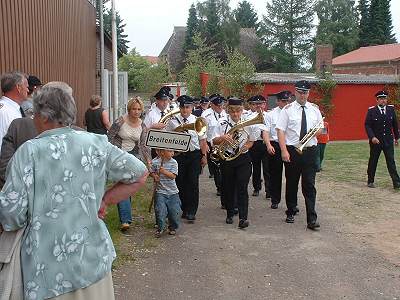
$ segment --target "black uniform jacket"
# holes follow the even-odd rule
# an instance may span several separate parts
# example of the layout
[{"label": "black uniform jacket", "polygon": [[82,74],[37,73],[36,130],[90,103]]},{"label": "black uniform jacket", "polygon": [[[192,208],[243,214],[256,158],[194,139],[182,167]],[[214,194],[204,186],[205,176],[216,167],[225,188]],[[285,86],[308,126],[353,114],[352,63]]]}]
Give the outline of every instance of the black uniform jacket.
[{"label": "black uniform jacket", "polygon": [[381,144],[385,145],[389,145],[393,144],[393,139],[399,139],[399,129],[398,122],[395,111],[393,105],[386,105],[386,113],[382,114],[380,110],[377,106],[370,107],[367,113],[365,124],[365,128],[370,142],[373,137],[375,137],[379,140]]}]

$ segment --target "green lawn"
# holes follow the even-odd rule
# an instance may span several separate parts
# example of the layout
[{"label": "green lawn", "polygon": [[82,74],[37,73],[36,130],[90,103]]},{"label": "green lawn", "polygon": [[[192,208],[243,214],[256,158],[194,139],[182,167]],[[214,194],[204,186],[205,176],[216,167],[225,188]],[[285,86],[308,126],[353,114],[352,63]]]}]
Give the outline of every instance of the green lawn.
[{"label": "green lawn", "polygon": [[[323,164],[323,173],[329,178],[336,181],[350,182],[360,182],[367,183],[367,170],[369,154],[369,146],[367,141],[362,141],[360,142],[331,142],[326,146],[325,157]],[[375,183],[381,187],[393,187],[392,182],[387,170],[383,151],[380,157],[376,174]],[[399,171],[400,157],[400,147],[395,147],[395,159],[398,171]]]}]

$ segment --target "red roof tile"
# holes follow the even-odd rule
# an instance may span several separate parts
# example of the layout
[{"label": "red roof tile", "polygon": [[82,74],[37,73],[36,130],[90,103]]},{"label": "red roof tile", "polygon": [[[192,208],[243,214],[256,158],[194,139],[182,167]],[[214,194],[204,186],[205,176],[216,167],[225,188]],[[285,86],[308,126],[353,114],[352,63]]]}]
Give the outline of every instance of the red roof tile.
[{"label": "red roof tile", "polygon": [[395,43],[397,44],[377,45],[379,46],[362,47],[358,49],[343,55],[337,57],[333,59],[333,65],[353,64],[362,63],[379,62],[383,61],[400,60],[400,43]]},{"label": "red roof tile", "polygon": [[157,64],[159,60],[157,56],[143,56],[143,58],[145,58],[149,63],[153,64]]}]

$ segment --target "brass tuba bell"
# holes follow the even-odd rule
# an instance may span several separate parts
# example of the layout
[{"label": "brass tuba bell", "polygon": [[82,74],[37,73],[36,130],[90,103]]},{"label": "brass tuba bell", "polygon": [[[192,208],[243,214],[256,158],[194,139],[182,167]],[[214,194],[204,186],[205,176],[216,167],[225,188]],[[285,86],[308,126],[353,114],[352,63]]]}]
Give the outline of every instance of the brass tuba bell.
[{"label": "brass tuba bell", "polygon": [[205,134],[207,130],[207,124],[206,120],[202,117],[198,117],[194,123],[181,124],[181,125],[174,129],[176,130],[173,131],[180,132],[191,130],[193,130],[200,136],[201,136]]}]

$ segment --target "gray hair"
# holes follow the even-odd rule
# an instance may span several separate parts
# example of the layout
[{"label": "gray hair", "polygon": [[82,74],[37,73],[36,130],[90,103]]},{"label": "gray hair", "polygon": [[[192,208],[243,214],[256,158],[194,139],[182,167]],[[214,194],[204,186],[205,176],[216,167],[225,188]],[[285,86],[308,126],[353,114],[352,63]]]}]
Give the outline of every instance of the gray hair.
[{"label": "gray hair", "polygon": [[71,92],[68,89],[65,89],[65,86],[69,87],[72,92],[72,90],[67,84],[63,83],[65,85],[59,86],[45,84],[41,89],[37,91],[33,97],[33,108],[34,114],[38,114],[42,116],[42,117],[46,117],[49,121],[57,123],[65,126],[69,126],[75,123],[77,110],[74,99]]},{"label": "gray hair", "polygon": [[28,78],[27,77],[24,73],[16,71],[8,73],[5,73],[1,78],[1,89],[3,94],[4,94],[14,89],[15,86],[22,83],[24,79]]},{"label": "gray hair", "polygon": [[73,90],[67,83],[59,81],[54,81],[46,83],[43,87],[53,87],[62,89],[66,92],[72,96],[73,96]]}]

